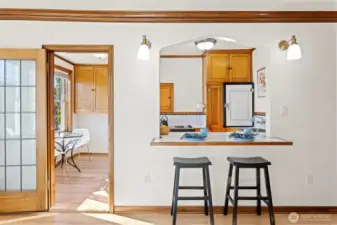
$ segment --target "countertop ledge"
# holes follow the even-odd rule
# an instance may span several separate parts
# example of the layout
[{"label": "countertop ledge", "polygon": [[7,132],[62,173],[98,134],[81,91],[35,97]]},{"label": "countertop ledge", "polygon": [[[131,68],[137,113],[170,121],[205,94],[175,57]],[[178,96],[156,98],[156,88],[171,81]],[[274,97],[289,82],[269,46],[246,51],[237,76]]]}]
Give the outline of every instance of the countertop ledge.
[{"label": "countertop ledge", "polygon": [[284,140],[284,139],[276,137],[264,137],[260,136],[256,137],[254,141],[237,141],[229,137],[230,132],[210,132],[206,140],[202,141],[191,141],[185,140],[180,138],[184,133],[175,132],[168,135],[164,135],[159,138],[153,138],[149,146],[289,146],[293,145],[293,142]]}]

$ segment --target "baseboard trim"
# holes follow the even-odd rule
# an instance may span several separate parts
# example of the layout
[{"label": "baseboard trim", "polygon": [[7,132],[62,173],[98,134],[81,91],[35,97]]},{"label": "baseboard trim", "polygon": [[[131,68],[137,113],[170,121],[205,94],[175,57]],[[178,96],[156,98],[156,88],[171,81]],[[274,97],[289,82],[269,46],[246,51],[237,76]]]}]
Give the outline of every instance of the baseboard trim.
[{"label": "baseboard trim", "polygon": [[[280,214],[288,214],[292,212],[301,213],[311,213],[330,214],[337,213],[337,206],[274,206],[275,213]],[[121,214],[131,214],[135,213],[144,214],[148,213],[149,214],[170,214],[170,206],[114,206],[114,213]],[[178,206],[178,214],[203,214],[204,210],[203,206]],[[238,212],[242,214],[256,214],[256,206],[242,206],[238,208]],[[214,214],[223,214],[223,206],[214,206]],[[262,213],[268,213],[268,210],[266,206],[262,206]],[[232,213],[232,207],[229,207],[229,212],[227,213]]]}]

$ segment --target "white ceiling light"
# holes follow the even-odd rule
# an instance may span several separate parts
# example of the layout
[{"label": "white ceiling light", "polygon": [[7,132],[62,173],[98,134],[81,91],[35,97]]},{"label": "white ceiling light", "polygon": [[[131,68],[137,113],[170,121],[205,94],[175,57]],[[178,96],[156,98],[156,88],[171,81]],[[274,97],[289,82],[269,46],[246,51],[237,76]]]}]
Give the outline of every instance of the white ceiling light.
[{"label": "white ceiling light", "polygon": [[215,45],[217,41],[215,39],[211,38],[206,38],[208,39],[199,40],[201,41],[196,41],[195,44],[199,50],[204,51],[206,51],[212,49]]},{"label": "white ceiling light", "polygon": [[140,46],[138,51],[137,58],[141,60],[149,60],[150,50],[151,46],[151,42],[146,38],[146,35],[143,35],[143,40]]},{"label": "white ceiling light", "polygon": [[293,35],[290,41],[288,41],[284,40],[279,43],[279,47],[282,51],[287,50],[287,60],[296,60],[301,59],[302,55],[301,53],[301,49],[297,42],[296,36],[294,35]]},{"label": "white ceiling light", "polygon": [[95,53],[94,55],[96,58],[104,60],[107,59],[108,55],[107,57],[107,54],[103,53]]}]

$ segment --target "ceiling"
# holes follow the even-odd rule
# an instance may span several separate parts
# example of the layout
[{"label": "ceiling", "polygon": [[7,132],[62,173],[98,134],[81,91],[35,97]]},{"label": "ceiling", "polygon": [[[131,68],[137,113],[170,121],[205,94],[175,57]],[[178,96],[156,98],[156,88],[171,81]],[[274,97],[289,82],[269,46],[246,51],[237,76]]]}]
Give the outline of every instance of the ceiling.
[{"label": "ceiling", "polygon": [[[175,44],[162,48],[160,52],[161,55],[201,55],[204,53],[196,47],[195,42],[196,41],[204,38],[197,38],[197,39]],[[252,46],[248,46],[240,44],[234,42],[226,41],[226,37],[211,37],[217,40],[217,42],[215,46],[212,50],[228,49],[250,49],[254,47]]]},{"label": "ceiling", "polygon": [[[58,52],[57,55],[61,56],[66,59],[70,61],[75,64],[107,64],[108,62],[107,57],[106,59],[102,59],[95,57],[97,56],[93,55],[97,53],[74,53]],[[101,54],[103,53],[99,53],[97,54]],[[106,56],[108,55],[106,54],[105,54]]]}]

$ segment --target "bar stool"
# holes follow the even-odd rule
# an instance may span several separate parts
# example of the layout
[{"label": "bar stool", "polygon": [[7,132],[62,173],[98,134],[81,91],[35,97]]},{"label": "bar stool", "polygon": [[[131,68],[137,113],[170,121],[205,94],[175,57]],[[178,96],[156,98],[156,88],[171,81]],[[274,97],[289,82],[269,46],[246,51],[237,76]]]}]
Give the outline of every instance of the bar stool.
[{"label": "bar stool", "polygon": [[[204,211],[205,215],[208,215],[208,206],[209,204],[210,218],[210,225],[214,225],[214,218],[212,198],[211,189],[210,177],[209,172],[209,166],[212,165],[210,161],[207,157],[191,158],[184,158],[174,157],[173,161],[175,168],[175,173],[173,193],[171,212],[171,215],[173,215],[173,225],[176,225],[177,214],[178,200],[204,200]],[[203,186],[179,186],[180,169],[198,169],[198,168],[202,169],[203,175]],[[205,196],[199,197],[179,197],[178,193],[179,189],[190,190],[203,190]]]},{"label": "bar stool", "polygon": [[[261,157],[251,157],[247,158],[231,157],[226,158],[230,163],[228,176],[226,194],[225,199],[224,210],[223,214],[227,216],[228,210],[228,200],[233,204],[233,219],[232,224],[235,225],[237,224],[237,214],[238,200],[256,200],[257,204],[256,211],[257,215],[261,215],[261,200],[267,204],[269,213],[270,223],[271,225],[275,225],[274,211],[273,206],[268,167],[272,163],[267,160]],[[256,186],[239,186],[239,168],[251,168],[256,169]],[[261,195],[260,173],[260,169],[264,169],[265,178],[266,192],[267,196],[265,197]],[[238,189],[252,190],[256,190],[256,197],[242,197],[238,196]],[[231,186],[232,175],[233,167],[235,167],[235,173],[234,186]],[[230,195],[230,190],[234,188],[234,196],[233,199]]]}]

